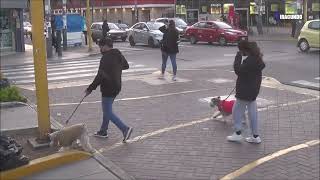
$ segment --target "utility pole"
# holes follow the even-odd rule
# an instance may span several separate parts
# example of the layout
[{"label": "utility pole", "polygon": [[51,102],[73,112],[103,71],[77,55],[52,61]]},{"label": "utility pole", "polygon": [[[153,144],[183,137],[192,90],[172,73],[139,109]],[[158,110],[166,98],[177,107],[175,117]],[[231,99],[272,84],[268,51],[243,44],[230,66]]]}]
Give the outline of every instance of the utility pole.
[{"label": "utility pole", "polygon": [[33,27],[32,30],[33,54],[34,58],[34,67],[35,81],[37,101],[38,128],[39,132],[39,137],[37,140],[38,143],[47,142],[48,138],[47,134],[51,131],[50,120],[49,109],[48,86],[47,76],[46,57],[46,52],[44,35],[43,30],[44,32],[44,20],[43,1],[39,0],[33,0],[29,3],[31,3],[31,11],[32,17],[31,19]]},{"label": "utility pole", "polygon": [[137,4],[137,0],[135,0],[135,20],[136,22],[135,23],[139,22],[138,21],[138,11]]},{"label": "utility pole", "polygon": [[45,7],[46,19],[47,27],[46,32],[47,30],[46,34],[46,38],[47,56],[48,58],[52,57],[52,49],[53,51],[52,46],[52,37],[51,20],[51,7],[50,0],[46,0]]},{"label": "utility pole", "polygon": [[66,12],[67,14],[66,0],[63,0],[63,16],[62,14],[63,20],[63,32],[62,30],[63,36],[63,50],[66,51],[67,49],[67,17]]},{"label": "utility pole", "polygon": [[89,43],[88,50],[89,52],[92,51],[92,39],[91,35],[92,37],[91,26],[91,20],[90,5],[90,0],[86,0],[86,22],[88,37],[87,36],[88,40],[88,45]]}]

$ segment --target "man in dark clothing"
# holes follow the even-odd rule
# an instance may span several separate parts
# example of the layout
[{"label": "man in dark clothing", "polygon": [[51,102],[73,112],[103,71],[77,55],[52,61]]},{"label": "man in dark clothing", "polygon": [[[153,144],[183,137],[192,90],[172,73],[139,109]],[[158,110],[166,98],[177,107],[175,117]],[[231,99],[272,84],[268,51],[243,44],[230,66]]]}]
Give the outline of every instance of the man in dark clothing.
[{"label": "man in dark clothing", "polygon": [[[258,127],[257,108],[256,99],[259,93],[260,88],[262,80],[262,71],[265,67],[260,50],[255,42],[240,41],[238,47],[239,47],[239,51],[236,55],[234,63],[234,71],[238,77],[236,83],[236,101],[233,107],[232,114],[233,116],[235,132],[230,136],[227,137],[228,141],[242,141],[241,129],[242,131],[242,126],[241,122],[246,109],[248,109],[248,116],[250,121],[250,125],[252,136],[246,138],[245,140],[250,143],[261,143],[261,140],[258,134]],[[242,56],[244,55],[248,56],[242,62]]]},{"label": "man in dark clothing", "polygon": [[86,95],[88,95],[100,85],[100,89],[102,94],[103,121],[100,130],[94,135],[101,137],[108,137],[107,133],[109,121],[110,119],[122,132],[124,137],[123,142],[130,138],[132,132],[132,128],[124,124],[112,111],[112,105],[116,96],[120,93],[121,89],[121,80],[122,70],[128,69],[129,66],[125,58],[118,49],[113,49],[113,41],[109,38],[104,38],[99,41],[100,50],[103,55],[101,59],[98,72],[93,82],[89,86],[86,90]]},{"label": "man in dark clothing", "polygon": [[172,80],[175,81],[176,81],[177,66],[176,63],[176,55],[179,51],[178,46],[179,37],[179,33],[176,29],[175,24],[176,23],[172,20],[169,21],[169,26],[168,28],[165,26],[160,27],[159,29],[163,34],[163,38],[161,42],[162,62],[162,69],[160,77],[158,78],[163,79],[164,79],[164,75],[166,67],[166,64],[169,56],[172,64],[173,71],[173,75]]},{"label": "man in dark clothing", "polygon": [[103,38],[107,38],[108,34],[108,33],[110,30],[110,28],[109,28],[107,20],[104,20],[102,27],[102,30]]}]

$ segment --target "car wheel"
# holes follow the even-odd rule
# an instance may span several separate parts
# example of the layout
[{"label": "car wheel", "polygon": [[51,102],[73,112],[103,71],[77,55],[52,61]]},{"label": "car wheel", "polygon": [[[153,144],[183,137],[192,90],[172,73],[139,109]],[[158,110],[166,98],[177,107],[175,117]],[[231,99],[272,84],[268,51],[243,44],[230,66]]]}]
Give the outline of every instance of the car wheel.
[{"label": "car wheel", "polygon": [[154,48],[155,48],[155,46],[154,41],[152,37],[151,36],[148,40],[148,46]]},{"label": "car wheel", "polygon": [[120,39],[124,42],[125,42],[127,37],[123,37]]},{"label": "car wheel", "polygon": [[209,46],[210,45],[214,44],[212,42],[208,42]]},{"label": "car wheel", "polygon": [[131,46],[135,46],[135,44],[134,40],[132,36],[129,37],[129,42]]},{"label": "car wheel", "polygon": [[226,39],[224,38],[226,37],[220,37],[218,41],[221,46],[225,46],[227,43]]},{"label": "car wheel", "polygon": [[309,44],[308,44],[307,40],[303,39],[305,40],[302,40],[299,44],[299,49],[303,52],[307,52],[310,48]]},{"label": "car wheel", "polygon": [[195,36],[191,36],[190,39],[190,43],[192,44],[196,44],[197,42],[196,37]]}]

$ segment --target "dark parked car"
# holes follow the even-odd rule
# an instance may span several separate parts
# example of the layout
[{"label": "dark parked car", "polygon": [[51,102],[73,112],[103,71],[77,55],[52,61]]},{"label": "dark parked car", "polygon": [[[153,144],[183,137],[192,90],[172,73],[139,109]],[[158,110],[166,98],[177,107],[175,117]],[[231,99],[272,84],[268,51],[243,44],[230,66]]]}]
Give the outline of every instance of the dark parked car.
[{"label": "dark parked car", "polygon": [[[110,30],[108,33],[108,37],[109,37],[114,40],[119,40],[126,41],[127,36],[127,32],[126,31],[121,29],[113,23],[108,23]],[[102,28],[103,22],[96,22],[91,25],[92,35],[92,37],[93,41],[97,43],[99,39],[101,39],[103,37],[102,32]]]},{"label": "dark parked car", "polygon": [[202,41],[211,43],[213,42],[217,42],[221,45],[225,45],[228,43],[236,43],[242,40],[248,39],[248,36],[246,31],[233,29],[231,26],[223,22],[217,21],[202,21],[197,23],[186,29],[186,37],[190,40],[191,44],[194,44],[198,42],[198,41]]},{"label": "dark parked car", "polygon": [[167,24],[168,24],[169,20],[174,20],[176,27],[177,31],[178,30],[180,37],[180,38],[184,38],[185,32],[187,28],[187,23],[183,20],[180,18],[159,18],[154,21],[156,22],[161,22]]}]

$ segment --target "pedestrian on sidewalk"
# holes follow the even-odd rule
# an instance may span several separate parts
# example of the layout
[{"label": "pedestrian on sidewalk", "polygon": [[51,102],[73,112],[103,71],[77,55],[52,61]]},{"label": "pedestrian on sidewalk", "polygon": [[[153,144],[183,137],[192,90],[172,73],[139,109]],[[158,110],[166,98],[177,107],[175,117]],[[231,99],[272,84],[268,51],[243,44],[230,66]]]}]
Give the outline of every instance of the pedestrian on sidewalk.
[{"label": "pedestrian on sidewalk", "polygon": [[102,32],[104,40],[106,37],[107,39],[108,33],[110,30],[110,28],[109,28],[107,20],[104,20],[103,23],[102,28]]},{"label": "pedestrian on sidewalk", "polygon": [[82,31],[84,35],[85,43],[85,45],[88,45],[87,36],[87,31],[86,20],[84,16],[82,19]]},{"label": "pedestrian on sidewalk", "polygon": [[166,25],[159,28],[159,29],[163,34],[163,38],[161,42],[162,64],[161,73],[161,74],[159,78],[162,79],[164,79],[164,75],[166,68],[167,60],[169,56],[172,64],[173,71],[173,75],[172,80],[175,81],[176,81],[177,68],[176,60],[176,56],[179,51],[178,46],[179,37],[179,33],[176,29],[175,22],[172,20],[170,20],[169,22],[168,29]]},{"label": "pedestrian on sidewalk", "polygon": [[123,134],[123,142],[130,138],[132,132],[132,128],[124,124],[112,111],[112,107],[114,100],[121,90],[121,82],[122,70],[128,69],[129,67],[128,63],[125,58],[118,49],[113,49],[113,41],[109,38],[99,40],[99,45],[102,56],[97,74],[94,80],[85,91],[86,95],[88,95],[100,85],[100,89],[102,94],[102,99],[103,121],[100,130],[93,135],[107,138],[108,136],[107,129],[108,131],[109,119],[120,129]]},{"label": "pedestrian on sidewalk", "polygon": [[[245,140],[250,143],[260,143],[261,139],[258,132],[258,125],[257,106],[256,99],[259,93],[262,80],[262,71],[265,67],[260,50],[256,42],[240,41],[238,45],[239,50],[236,55],[234,63],[234,71],[237,76],[236,87],[236,101],[233,107],[232,114],[233,116],[235,132],[230,136],[227,137],[227,140],[232,141],[241,141],[243,138],[241,134],[242,128],[242,119],[245,112],[246,108],[248,109],[248,114],[252,136],[246,138]],[[242,60],[242,56],[247,56],[243,61]]]}]

